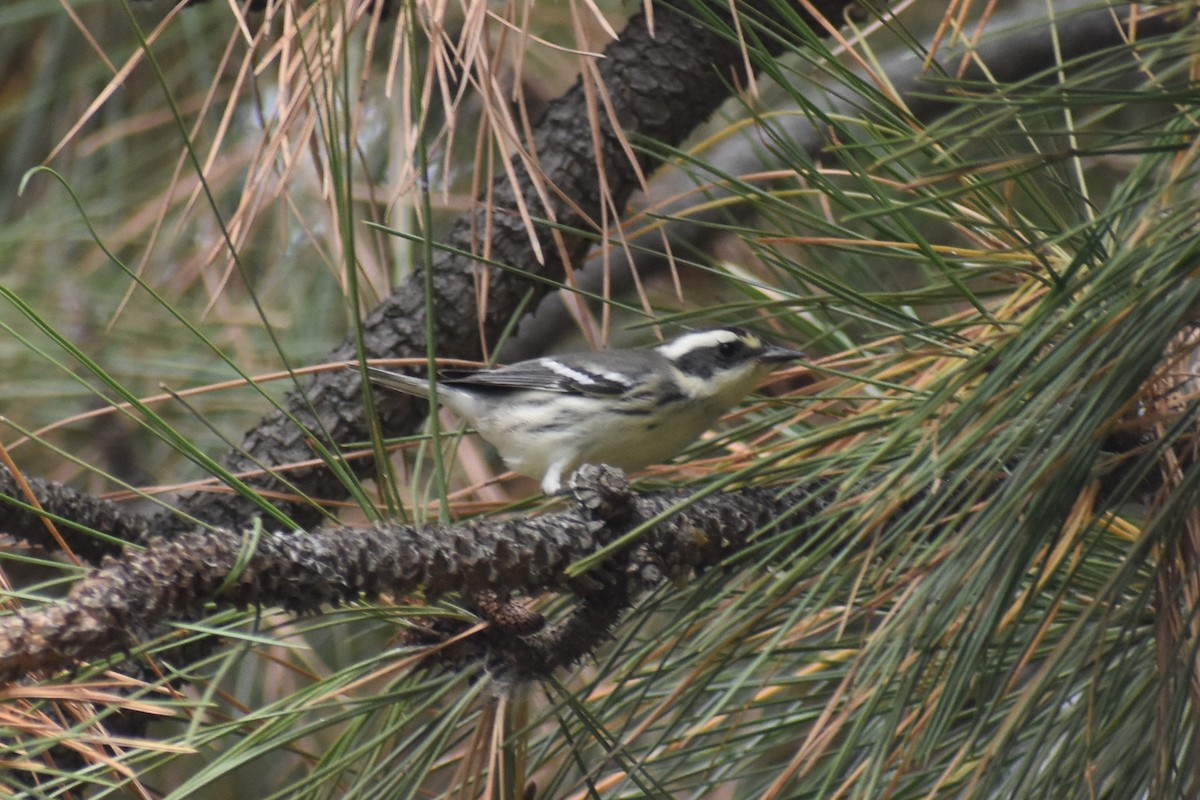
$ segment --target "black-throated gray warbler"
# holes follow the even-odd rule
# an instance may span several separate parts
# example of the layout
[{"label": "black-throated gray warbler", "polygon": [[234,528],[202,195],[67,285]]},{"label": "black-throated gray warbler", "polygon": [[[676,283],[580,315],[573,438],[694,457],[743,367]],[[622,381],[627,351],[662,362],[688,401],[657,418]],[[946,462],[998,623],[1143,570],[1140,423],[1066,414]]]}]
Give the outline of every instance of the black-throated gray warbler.
[{"label": "black-throated gray warbler", "polygon": [[[494,369],[441,371],[438,376],[437,399],[469,423],[498,450],[509,469],[541,480],[545,494],[559,493],[564,480],[583,464],[607,464],[629,471],[666,460],[689,444],[746,395],[780,363],[800,358],[803,354],[768,343],[739,327],[691,332],[653,348],[576,353],[533,359]],[[369,379],[380,386],[429,399],[429,380],[368,366]]]}]

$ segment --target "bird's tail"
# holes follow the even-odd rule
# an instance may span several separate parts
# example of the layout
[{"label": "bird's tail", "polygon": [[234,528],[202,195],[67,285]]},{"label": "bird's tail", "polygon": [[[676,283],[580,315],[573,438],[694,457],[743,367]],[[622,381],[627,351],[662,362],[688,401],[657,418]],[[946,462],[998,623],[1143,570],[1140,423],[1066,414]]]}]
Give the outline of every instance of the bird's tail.
[{"label": "bird's tail", "polygon": [[367,375],[371,382],[381,387],[397,391],[425,399],[429,398],[429,387],[427,379],[415,377],[375,367],[367,366]]}]

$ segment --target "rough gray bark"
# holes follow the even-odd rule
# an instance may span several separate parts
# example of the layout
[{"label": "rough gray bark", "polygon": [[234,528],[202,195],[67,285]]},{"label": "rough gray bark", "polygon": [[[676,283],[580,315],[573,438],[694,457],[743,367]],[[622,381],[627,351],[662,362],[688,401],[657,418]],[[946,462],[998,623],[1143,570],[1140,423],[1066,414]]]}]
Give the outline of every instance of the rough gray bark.
[{"label": "rough gray bark", "polygon": [[[76,527],[99,532],[122,542],[137,544],[144,542],[150,529],[149,519],[125,512],[117,505],[76,491],[63,485],[36,478],[27,478],[28,489],[44,512],[54,517],[70,520]],[[60,547],[50,534],[42,517],[28,510],[29,500],[24,489],[4,466],[0,466],[0,532],[51,551],[57,551]],[[73,527],[59,523],[57,529],[72,552],[87,563],[98,563],[102,556],[116,551],[121,546],[81,531]]]},{"label": "rough gray bark", "polygon": [[[54,670],[121,652],[134,645],[141,635],[169,621],[195,619],[217,607],[278,606],[293,612],[314,612],[338,603],[381,595],[460,593],[468,597],[484,592],[534,594],[548,590],[573,591],[583,599],[576,614],[555,628],[520,637],[497,627],[472,643],[489,663],[507,668],[517,679],[546,674],[589,653],[644,590],[664,580],[683,581],[697,570],[717,565],[778,524],[796,525],[798,507],[808,514],[822,506],[821,487],[795,488],[784,494],[761,488],[689,500],[685,492],[633,496],[619,471],[586,466],[576,493],[576,504],[564,511],[531,518],[416,527],[387,522],[365,528],[337,528],[312,532],[244,534],[226,531],[193,531],[152,541],[147,549],[109,560],[73,587],[64,601],[0,619],[0,681],[13,680],[32,670]],[[636,545],[615,554],[603,567],[576,581],[563,576],[567,566],[678,504],[681,510],[645,531]]]}]

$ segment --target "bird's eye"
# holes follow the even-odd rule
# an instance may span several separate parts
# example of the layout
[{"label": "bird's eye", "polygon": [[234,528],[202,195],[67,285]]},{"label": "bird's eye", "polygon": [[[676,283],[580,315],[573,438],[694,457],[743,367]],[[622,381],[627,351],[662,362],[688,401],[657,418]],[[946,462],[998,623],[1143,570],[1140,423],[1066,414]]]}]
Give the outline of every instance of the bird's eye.
[{"label": "bird's eye", "polygon": [[743,347],[742,341],[736,339],[731,341],[721,342],[718,346],[718,354],[724,358],[730,358],[740,353]]}]

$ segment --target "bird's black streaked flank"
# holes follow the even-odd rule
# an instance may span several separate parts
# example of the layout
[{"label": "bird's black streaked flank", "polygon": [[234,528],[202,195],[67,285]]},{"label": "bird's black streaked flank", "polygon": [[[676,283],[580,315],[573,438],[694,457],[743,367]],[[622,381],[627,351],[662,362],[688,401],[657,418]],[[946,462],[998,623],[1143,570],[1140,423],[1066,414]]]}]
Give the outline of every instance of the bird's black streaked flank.
[{"label": "bird's black streaked flank", "polygon": [[[577,353],[529,360],[496,369],[442,371],[438,377],[437,400],[466,420],[497,449],[511,470],[541,479],[544,493],[558,493],[565,479],[583,464],[608,464],[629,471],[668,459],[689,444],[760,383],[778,364],[803,357],[799,352],[769,344],[757,336],[735,327],[689,333],[651,349]],[[428,380],[369,366],[367,375],[374,384],[427,399],[430,395]]]}]

